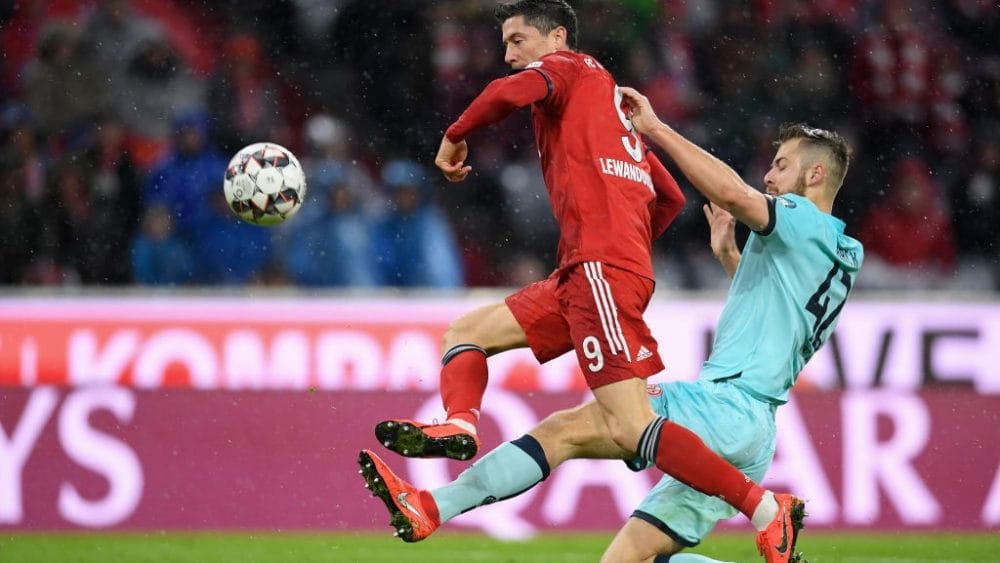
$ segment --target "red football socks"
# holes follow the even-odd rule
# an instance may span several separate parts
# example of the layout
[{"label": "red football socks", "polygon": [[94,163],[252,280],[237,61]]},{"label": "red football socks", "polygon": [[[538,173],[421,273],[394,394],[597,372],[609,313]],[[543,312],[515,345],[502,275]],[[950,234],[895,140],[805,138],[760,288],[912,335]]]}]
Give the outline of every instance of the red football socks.
[{"label": "red football socks", "polygon": [[705,444],[696,434],[680,425],[659,417],[650,426],[660,424],[658,446],[655,453],[655,463],[658,468],[691,487],[707,495],[720,497],[749,518],[751,518],[765,491],[743,473],[710,449]]},{"label": "red football socks", "polygon": [[467,345],[454,346],[446,355],[440,376],[440,391],[448,419],[458,419],[468,422],[474,426],[478,425],[480,407],[488,379],[488,371],[485,351],[477,346]]}]

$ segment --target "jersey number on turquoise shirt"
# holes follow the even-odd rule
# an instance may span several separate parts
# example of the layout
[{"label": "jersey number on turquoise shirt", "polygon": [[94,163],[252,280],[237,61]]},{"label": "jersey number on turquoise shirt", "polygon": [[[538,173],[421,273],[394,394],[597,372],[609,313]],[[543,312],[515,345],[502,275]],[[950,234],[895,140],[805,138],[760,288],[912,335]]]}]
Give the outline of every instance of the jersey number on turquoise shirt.
[{"label": "jersey number on turquoise shirt", "polygon": [[[822,336],[829,326],[835,321],[843,307],[852,285],[852,280],[848,272],[841,269],[839,263],[834,263],[833,267],[806,304],[806,310],[816,317],[810,340],[811,349],[813,352],[819,348],[823,341]],[[829,292],[833,281],[839,272],[840,276],[839,281],[844,285],[845,291],[840,295],[830,295]],[[830,311],[831,301],[839,298],[839,303]]]}]

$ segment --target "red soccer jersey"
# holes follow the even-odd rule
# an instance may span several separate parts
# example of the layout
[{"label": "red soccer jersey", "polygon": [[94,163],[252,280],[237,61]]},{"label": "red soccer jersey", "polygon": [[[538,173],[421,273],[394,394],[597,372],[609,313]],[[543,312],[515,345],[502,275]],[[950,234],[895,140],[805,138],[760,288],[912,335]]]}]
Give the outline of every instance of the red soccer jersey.
[{"label": "red soccer jersey", "polygon": [[[518,107],[532,104],[532,116],[542,169],[551,205],[561,233],[557,257],[560,269],[583,261],[600,261],[653,279],[651,252],[651,212],[659,212],[645,146],[623,111],[613,78],[593,57],[582,53],[558,51],[540,58],[523,72],[492,82],[447,131],[448,139],[458,142],[471,131],[500,120]],[[683,199],[674,182],[671,187],[657,186],[661,192],[673,189],[682,204]]]}]

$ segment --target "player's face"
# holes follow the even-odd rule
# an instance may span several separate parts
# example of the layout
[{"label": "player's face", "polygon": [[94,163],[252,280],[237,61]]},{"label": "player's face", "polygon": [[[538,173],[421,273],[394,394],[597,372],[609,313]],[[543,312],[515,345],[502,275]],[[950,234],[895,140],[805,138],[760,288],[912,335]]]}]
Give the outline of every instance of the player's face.
[{"label": "player's face", "polygon": [[765,190],[767,194],[774,195],[795,194],[804,195],[806,186],[805,176],[807,171],[802,164],[801,151],[798,150],[799,140],[793,139],[782,144],[778,149],[771,166],[764,178]]},{"label": "player's face", "polygon": [[518,71],[545,55],[556,51],[558,47],[558,36],[557,31],[563,28],[557,28],[545,35],[537,28],[526,24],[523,16],[515,16],[503,22],[502,27],[502,37],[505,48],[505,62]]}]

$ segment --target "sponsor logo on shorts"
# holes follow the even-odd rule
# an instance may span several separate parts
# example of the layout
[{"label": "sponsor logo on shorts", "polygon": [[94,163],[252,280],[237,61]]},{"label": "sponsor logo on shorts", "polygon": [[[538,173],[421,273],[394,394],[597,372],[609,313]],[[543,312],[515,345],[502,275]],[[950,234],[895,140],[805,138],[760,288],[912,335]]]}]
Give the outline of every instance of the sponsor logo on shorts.
[{"label": "sponsor logo on shorts", "polygon": [[636,356],[636,361],[640,361],[645,360],[649,358],[653,355],[645,346],[640,346],[640,347]]}]

